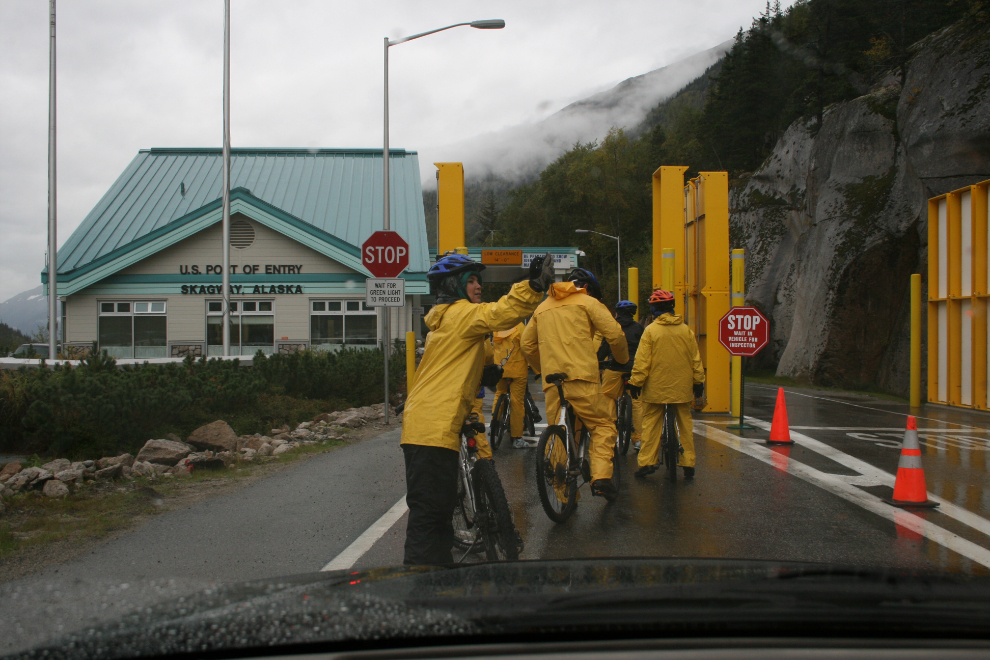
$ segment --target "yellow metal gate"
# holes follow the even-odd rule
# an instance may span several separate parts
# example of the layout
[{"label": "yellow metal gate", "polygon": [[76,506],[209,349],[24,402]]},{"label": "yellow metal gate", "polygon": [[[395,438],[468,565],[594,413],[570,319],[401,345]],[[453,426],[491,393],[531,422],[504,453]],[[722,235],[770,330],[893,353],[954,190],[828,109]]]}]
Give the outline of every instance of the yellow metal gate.
[{"label": "yellow metal gate", "polygon": [[989,180],[930,199],[928,207],[929,227],[928,256],[928,401],[983,410],[988,409],[987,390],[987,377],[990,372],[987,327],[987,311],[990,276],[988,248],[988,190]]}]

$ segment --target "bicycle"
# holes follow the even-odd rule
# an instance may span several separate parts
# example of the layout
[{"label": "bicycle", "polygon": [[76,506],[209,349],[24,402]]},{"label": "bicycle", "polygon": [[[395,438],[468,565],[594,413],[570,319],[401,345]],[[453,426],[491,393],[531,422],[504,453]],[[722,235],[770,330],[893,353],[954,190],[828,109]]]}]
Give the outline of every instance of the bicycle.
[{"label": "bicycle", "polygon": [[454,546],[465,551],[460,562],[472,551],[483,550],[488,560],[517,560],[523,547],[521,537],[515,527],[501,481],[491,460],[477,458],[477,442],[474,437],[485,430],[484,424],[476,421],[468,421],[462,426],[461,435],[457,504],[453,513]]},{"label": "bicycle", "polygon": [[[499,448],[504,437],[511,437],[510,425],[511,413],[511,405],[508,391],[499,396],[493,408],[491,422],[489,426],[489,438],[493,451]],[[536,435],[535,424],[540,422],[542,418],[527,386],[524,401],[524,434],[531,437]],[[508,379],[510,386],[514,379]]]},{"label": "bicycle", "polygon": [[665,465],[669,479],[676,480],[677,476],[677,465],[680,455],[684,452],[680,442],[675,418],[676,414],[672,404],[664,404],[664,408],[660,450],[660,463]]},{"label": "bicycle", "polygon": [[623,393],[616,401],[617,411],[616,426],[618,434],[616,442],[616,449],[622,456],[627,455],[631,442],[631,437],[634,430],[632,411],[632,400],[625,387],[631,375],[628,373],[623,373]]},{"label": "bicycle", "polygon": [[[575,440],[575,415],[563,392],[563,383],[567,377],[563,372],[546,376],[546,382],[557,387],[560,404],[560,410],[556,424],[549,424],[541,435],[537,448],[536,478],[541,503],[550,520],[559,523],[566,521],[573,513],[577,505],[577,491],[580,486],[591,481],[590,466],[590,435],[586,427],[582,429],[579,439]],[[617,492],[620,485],[620,464],[617,453],[613,451],[613,483]]]}]

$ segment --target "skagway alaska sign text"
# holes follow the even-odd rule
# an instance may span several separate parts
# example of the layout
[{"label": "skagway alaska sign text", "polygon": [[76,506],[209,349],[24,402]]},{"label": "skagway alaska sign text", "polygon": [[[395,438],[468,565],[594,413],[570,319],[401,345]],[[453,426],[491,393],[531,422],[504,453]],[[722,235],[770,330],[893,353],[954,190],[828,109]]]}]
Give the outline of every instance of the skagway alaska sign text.
[{"label": "skagway alaska sign text", "polygon": [[[281,284],[249,285],[230,285],[229,295],[261,295],[284,294],[303,294],[303,287],[299,285],[285,285]],[[217,295],[222,292],[222,285],[182,285],[180,290],[182,294]]]}]

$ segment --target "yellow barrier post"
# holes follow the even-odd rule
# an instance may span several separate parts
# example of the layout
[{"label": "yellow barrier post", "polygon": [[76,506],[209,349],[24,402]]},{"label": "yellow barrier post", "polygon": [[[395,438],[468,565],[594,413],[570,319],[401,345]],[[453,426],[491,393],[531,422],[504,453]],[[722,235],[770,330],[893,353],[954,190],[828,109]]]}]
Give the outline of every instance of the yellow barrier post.
[{"label": "yellow barrier post", "polygon": [[684,195],[684,174],[688,168],[684,166],[661,166],[654,172],[652,180],[653,222],[653,288],[656,288],[658,282],[667,282],[661,286],[675,295],[675,312],[680,315],[684,314],[684,279],[683,249],[676,253],[671,252],[674,267],[671,271],[671,280],[665,280],[667,265],[663,257],[669,246],[683,246],[685,238],[684,221],[685,200]]},{"label": "yellow barrier post", "polygon": [[730,370],[730,356],[727,349],[718,341],[719,320],[730,310],[730,263],[724,258],[730,254],[729,235],[728,172],[701,172],[702,188],[699,196],[702,204],[695,222],[695,236],[702,244],[696,245],[697,265],[701,278],[695,283],[698,290],[696,298],[697,318],[695,322],[698,338],[703,344],[701,349],[706,371],[705,405],[702,411],[708,413],[729,413],[731,405]]},{"label": "yellow barrier post", "polygon": [[663,248],[662,253],[662,273],[660,283],[660,287],[670,292],[674,293],[675,280],[676,250],[669,248]]},{"label": "yellow barrier post", "polygon": [[910,280],[910,407],[916,408],[921,406],[921,274],[911,274]]},{"label": "yellow barrier post", "polygon": [[[745,305],[745,249],[733,249],[731,256],[731,276],[732,282],[731,307],[740,307]],[[740,416],[740,424],[744,424],[741,414],[741,406],[742,356],[731,356],[731,375],[732,385],[731,416]]]},{"label": "yellow barrier post", "polygon": [[433,163],[438,169],[437,175],[438,193],[438,254],[443,254],[448,251],[452,251],[466,244],[465,235],[464,178],[463,167],[461,163]]},{"label": "yellow barrier post", "polygon": [[628,300],[637,305],[637,310],[634,316],[634,320],[639,321],[639,281],[638,268],[634,267],[628,268]]},{"label": "yellow barrier post", "polygon": [[415,380],[416,364],[416,345],[415,332],[409,330],[406,334],[406,358],[407,380],[407,397],[412,388]]}]

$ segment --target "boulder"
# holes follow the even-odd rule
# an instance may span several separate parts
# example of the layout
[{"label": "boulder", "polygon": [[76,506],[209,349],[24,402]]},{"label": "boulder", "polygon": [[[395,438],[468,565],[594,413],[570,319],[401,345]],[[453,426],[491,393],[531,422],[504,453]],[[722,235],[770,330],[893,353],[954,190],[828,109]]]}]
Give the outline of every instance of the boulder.
[{"label": "boulder", "polygon": [[296,429],[297,431],[301,430],[308,429],[313,425],[313,422],[303,422],[298,425],[297,425]]},{"label": "boulder", "polygon": [[53,460],[41,466],[43,468],[52,472],[57,473],[67,469],[71,466],[71,462],[63,458]]},{"label": "boulder", "polygon": [[315,422],[330,423],[335,420],[338,413],[323,413],[316,416],[313,421]]},{"label": "boulder", "polygon": [[177,442],[169,439],[152,439],[145,443],[137,457],[137,461],[172,466],[195,450],[193,447],[181,441]]},{"label": "boulder", "polygon": [[348,428],[357,428],[365,424],[366,420],[358,414],[353,414],[338,418],[335,422],[337,425]]},{"label": "boulder", "polygon": [[133,474],[136,476],[145,477],[153,477],[155,474],[155,470],[151,463],[139,461],[136,461],[132,467]]},{"label": "boulder", "polygon": [[15,461],[6,464],[0,471],[0,483],[4,483],[15,475],[20,472],[22,468],[21,463]]},{"label": "boulder", "polygon": [[295,431],[290,435],[295,439],[304,439],[312,436],[313,432],[308,429],[303,429]]},{"label": "boulder", "polygon": [[218,451],[237,451],[238,437],[230,426],[224,420],[218,420],[194,430],[187,440],[187,442],[197,448]]},{"label": "boulder", "polygon": [[257,456],[271,456],[274,450],[274,446],[270,443],[266,443],[259,447],[256,453]]},{"label": "boulder", "polygon": [[83,463],[87,469],[93,469],[95,466],[95,461],[93,460],[85,460],[87,461],[83,461]]},{"label": "boulder", "polygon": [[66,497],[70,492],[68,486],[60,480],[55,479],[46,481],[43,490],[43,495],[50,498]]},{"label": "boulder", "polygon": [[242,450],[246,448],[257,450],[264,444],[270,442],[271,438],[267,436],[253,436],[239,447]]},{"label": "boulder", "polygon": [[184,441],[177,435],[173,433],[168,433],[165,435],[165,439],[172,440],[170,441],[184,443]]},{"label": "boulder", "polygon": [[64,483],[81,483],[84,479],[84,471],[80,469],[68,469],[55,473],[55,479]]},{"label": "boulder", "polygon": [[279,455],[290,451],[294,448],[292,444],[287,443],[280,445],[273,450],[273,455]]},{"label": "boulder", "polygon": [[240,451],[243,458],[253,458],[257,453],[256,449],[249,448],[245,448]]},{"label": "boulder", "polygon": [[129,467],[133,465],[135,457],[128,453],[113,457],[105,457],[98,460],[97,462],[98,470],[117,465],[121,465]]},{"label": "boulder", "polygon": [[133,478],[133,471],[132,467],[126,464],[121,464],[122,469],[121,473],[123,478],[128,479]]},{"label": "boulder", "polygon": [[237,456],[237,452],[219,452],[214,456],[221,461],[224,466],[228,466],[236,462]]},{"label": "boulder", "polygon": [[212,470],[219,469],[224,467],[224,460],[211,452],[210,451],[197,453],[191,454],[178,464],[183,465],[189,470]]},{"label": "boulder", "polygon": [[121,463],[96,470],[95,477],[98,480],[116,480],[122,476],[123,466]]},{"label": "boulder", "polygon": [[88,468],[84,462],[74,462],[70,464],[68,469],[77,470],[85,470]]},{"label": "boulder", "polygon": [[284,432],[274,436],[274,440],[280,440],[284,442],[289,442],[292,438],[290,434],[286,432]]},{"label": "boulder", "polygon": [[43,468],[34,468],[38,471],[33,479],[29,482],[28,486],[33,488],[36,487],[40,488],[44,482],[54,478],[54,474],[50,471]]}]

